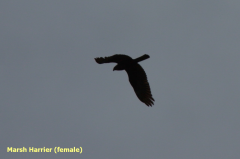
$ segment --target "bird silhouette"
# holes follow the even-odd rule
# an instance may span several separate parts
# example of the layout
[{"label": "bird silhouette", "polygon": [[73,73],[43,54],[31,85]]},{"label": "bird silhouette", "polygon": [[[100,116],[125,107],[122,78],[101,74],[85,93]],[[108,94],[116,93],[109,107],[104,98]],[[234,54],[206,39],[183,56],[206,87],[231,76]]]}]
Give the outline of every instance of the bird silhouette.
[{"label": "bird silhouette", "polygon": [[126,55],[117,54],[112,56],[106,57],[101,57],[95,58],[95,60],[98,64],[111,63],[117,63],[117,65],[113,68],[113,72],[115,70],[122,71],[120,70],[124,70],[127,72],[129,79],[129,81],[133,88],[139,100],[146,104],[147,106],[151,106],[155,104],[153,102],[155,101],[152,96],[150,88],[145,71],[144,70],[138,63],[139,62],[148,59],[150,56],[146,54],[135,59],[132,59],[130,56]]}]

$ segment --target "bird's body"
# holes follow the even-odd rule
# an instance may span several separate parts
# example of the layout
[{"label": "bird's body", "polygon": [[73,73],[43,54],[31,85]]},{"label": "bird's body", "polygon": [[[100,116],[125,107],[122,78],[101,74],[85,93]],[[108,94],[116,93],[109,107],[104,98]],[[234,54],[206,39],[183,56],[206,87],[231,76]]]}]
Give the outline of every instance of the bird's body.
[{"label": "bird's body", "polygon": [[108,63],[114,62],[117,63],[113,70],[124,70],[127,72],[129,79],[129,81],[133,88],[139,100],[146,104],[147,106],[151,106],[155,103],[153,103],[154,100],[152,96],[150,88],[145,71],[144,70],[138,63],[139,62],[149,58],[149,55],[146,55],[146,54],[138,58],[134,59],[133,60],[130,56],[124,55],[117,55],[119,54],[115,55],[103,58],[104,57],[96,58],[95,57],[95,61],[99,64]]}]

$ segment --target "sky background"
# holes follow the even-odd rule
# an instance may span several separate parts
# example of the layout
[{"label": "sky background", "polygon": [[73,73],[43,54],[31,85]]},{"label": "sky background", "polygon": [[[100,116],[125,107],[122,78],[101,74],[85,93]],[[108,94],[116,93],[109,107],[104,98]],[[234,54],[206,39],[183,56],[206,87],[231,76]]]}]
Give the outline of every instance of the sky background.
[{"label": "sky background", "polygon": [[[152,158],[175,159],[235,159],[240,158],[240,61],[240,19],[240,0],[234,0],[179,0],[85,0],[43,0],[39,1],[27,0],[15,1],[1,0],[0,5],[0,82],[1,86],[0,115],[1,126],[0,153],[1,158],[17,158],[21,159],[32,158],[86,158],[111,159],[134,158],[139,159]],[[113,54],[126,54],[135,58],[147,53],[151,57],[140,64],[146,71],[155,103],[153,107],[148,107],[138,100],[129,82],[125,71],[112,71],[115,64],[98,65],[93,58],[115,55]],[[68,148],[81,146],[84,153],[13,153],[7,152],[7,147],[21,147],[52,148],[57,147]]]}]

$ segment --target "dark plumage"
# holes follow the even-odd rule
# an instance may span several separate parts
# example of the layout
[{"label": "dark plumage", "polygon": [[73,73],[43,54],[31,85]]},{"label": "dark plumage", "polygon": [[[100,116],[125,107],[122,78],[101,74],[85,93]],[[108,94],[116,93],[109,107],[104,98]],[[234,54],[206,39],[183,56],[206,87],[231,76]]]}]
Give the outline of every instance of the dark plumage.
[{"label": "dark plumage", "polygon": [[117,54],[112,56],[106,57],[95,58],[95,61],[99,64],[107,63],[111,63],[113,62],[118,64],[113,68],[113,72],[115,70],[124,70],[127,72],[129,79],[129,81],[133,88],[139,100],[146,104],[148,106],[152,106],[154,101],[153,97],[152,96],[150,88],[145,71],[144,70],[138,63],[139,62],[149,58],[149,55],[144,55],[135,59],[133,59],[130,57],[126,55],[119,55]]}]

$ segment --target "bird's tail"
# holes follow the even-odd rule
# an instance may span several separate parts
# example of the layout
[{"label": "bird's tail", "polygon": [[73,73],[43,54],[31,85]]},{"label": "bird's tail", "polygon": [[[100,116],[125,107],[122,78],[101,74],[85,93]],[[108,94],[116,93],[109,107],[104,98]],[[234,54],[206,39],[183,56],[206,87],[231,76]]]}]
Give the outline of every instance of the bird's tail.
[{"label": "bird's tail", "polygon": [[139,62],[147,59],[151,57],[150,56],[146,54],[144,54],[144,55],[139,57],[135,59],[134,60],[134,61]]}]

